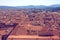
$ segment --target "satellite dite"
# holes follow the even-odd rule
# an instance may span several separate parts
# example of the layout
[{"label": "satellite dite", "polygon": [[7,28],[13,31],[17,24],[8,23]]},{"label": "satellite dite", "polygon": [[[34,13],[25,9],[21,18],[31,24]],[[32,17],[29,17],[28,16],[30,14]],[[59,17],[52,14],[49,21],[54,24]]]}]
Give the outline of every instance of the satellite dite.
[{"label": "satellite dite", "polygon": [[[2,22],[0,22],[0,29],[1,31],[2,29],[1,34],[4,29],[6,31],[2,34],[0,35],[2,35],[1,40],[7,40],[7,39],[10,34],[18,24],[19,23],[15,23],[9,24],[8,25]],[[9,28],[10,28],[10,29],[9,30]]]}]

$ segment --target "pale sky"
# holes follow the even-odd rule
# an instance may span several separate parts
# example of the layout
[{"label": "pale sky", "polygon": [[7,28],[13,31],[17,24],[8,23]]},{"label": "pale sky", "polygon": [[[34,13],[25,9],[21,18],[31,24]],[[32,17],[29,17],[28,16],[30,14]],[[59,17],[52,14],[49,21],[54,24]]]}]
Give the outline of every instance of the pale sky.
[{"label": "pale sky", "polygon": [[21,6],[34,5],[48,5],[46,6],[50,5],[55,4],[60,4],[60,0],[0,0],[0,6]]}]

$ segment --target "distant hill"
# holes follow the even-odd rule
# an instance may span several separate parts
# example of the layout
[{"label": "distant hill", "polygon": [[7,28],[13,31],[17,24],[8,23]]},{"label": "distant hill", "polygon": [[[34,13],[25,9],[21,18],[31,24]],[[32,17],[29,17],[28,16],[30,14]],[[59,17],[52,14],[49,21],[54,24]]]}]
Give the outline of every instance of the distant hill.
[{"label": "distant hill", "polygon": [[16,8],[41,8],[39,9],[46,8],[51,8],[56,7],[60,7],[60,4],[55,4],[53,5],[47,6],[43,5],[35,6],[31,5],[27,6],[16,6]]},{"label": "distant hill", "polygon": [[16,6],[16,8],[43,8],[48,7],[43,5],[38,6],[34,6],[30,5],[31,6]]},{"label": "distant hill", "polygon": [[12,9],[16,7],[8,6],[0,6],[0,9]]},{"label": "distant hill", "polygon": [[55,5],[50,5],[53,7],[60,7],[60,4],[53,4]]},{"label": "distant hill", "polygon": [[60,4],[53,4],[55,5],[47,6],[42,5],[36,6],[31,5],[27,6],[14,6],[16,7],[10,6],[0,6],[0,9],[7,9],[11,8],[11,9],[15,8],[19,9],[20,8],[38,8],[42,9],[47,8],[55,8],[53,7],[57,8],[55,7],[60,7]]}]

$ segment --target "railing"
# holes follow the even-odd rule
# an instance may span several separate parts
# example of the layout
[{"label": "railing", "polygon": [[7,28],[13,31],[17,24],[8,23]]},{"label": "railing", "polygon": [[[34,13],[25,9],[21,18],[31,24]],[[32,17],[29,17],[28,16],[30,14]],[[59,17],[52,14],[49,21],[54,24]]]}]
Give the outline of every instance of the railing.
[{"label": "railing", "polygon": [[59,40],[59,36],[51,36],[53,37],[47,36],[38,36],[34,35],[36,36],[30,35],[11,35],[7,38],[10,39],[15,40],[13,39],[17,40],[15,39],[21,39],[19,40],[24,39],[22,40],[27,39],[25,40],[30,39],[34,40],[32,39],[37,40],[44,40],[42,39],[46,40],[50,39],[48,40],[55,40],[55,39]]}]

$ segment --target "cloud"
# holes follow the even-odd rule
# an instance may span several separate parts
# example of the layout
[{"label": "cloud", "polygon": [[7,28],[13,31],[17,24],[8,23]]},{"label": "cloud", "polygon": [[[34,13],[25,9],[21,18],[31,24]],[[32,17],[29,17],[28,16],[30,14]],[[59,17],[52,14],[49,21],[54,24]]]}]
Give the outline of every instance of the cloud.
[{"label": "cloud", "polygon": [[47,5],[56,4],[60,4],[60,1],[56,0],[0,0],[0,5],[4,5],[11,6],[18,6],[31,5]]}]

